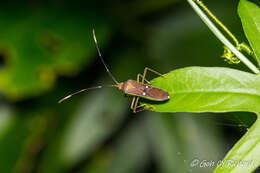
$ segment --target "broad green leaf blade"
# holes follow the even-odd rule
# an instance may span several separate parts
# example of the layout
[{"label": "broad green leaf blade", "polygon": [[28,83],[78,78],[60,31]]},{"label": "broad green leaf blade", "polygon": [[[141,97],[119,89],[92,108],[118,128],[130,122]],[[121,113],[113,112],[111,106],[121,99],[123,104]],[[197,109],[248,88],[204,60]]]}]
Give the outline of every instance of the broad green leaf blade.
[{"label": "broad green leaf blade", "polygon": [[[260,76],[236,70],[225,68],[190,67],[173,71],[165,75],[167,78],[160,77],[153,80],[152,85],[168,91],[171,97],[168,102],[163,103],[143,101],[148,106],[153,107],[153,109],[159,112],[218,112],[241,111],[245,111],[257,113],[260,111]],[[228,160],[239,161],[253,161],[252,165],[244,167],[235,166],[230,168],[229,165],[224,165],[226,170],[235,170],[235,172],[251,172],[257,168],[260,163],[259,153],[260,147],[260,137],[259,133],[260,129],[260,124],[257,120],[253,126],[239,142],[230,151],[228,155],[224,160],[224,162],[228,162]],[[218,171],[221,168],[217,168]]]},{"label": "broad green leaf blade", "polygon": [[260,76],[236,70],[225,68],[211,67],[213,68],[201,67],[189,67],[170,72],[165,75],[167,78],[160,77],[156,78],[152,81],[152,85],[165,90],[170,94],[170,100],[165,102],[151,102],[143,99],[143,103],[153,107],[155,111],[162,112],[220,112],[237,111],[260,112]]},{"label": "broad green leaf blade", "polygon": [[238,8],[238,12],[241,19],[244,31],[247,38],[256,56],[256,58],[259,65],[260,63],[260,8],[255,4],[249,1],[245,0],[240,0],[240,2]]}]

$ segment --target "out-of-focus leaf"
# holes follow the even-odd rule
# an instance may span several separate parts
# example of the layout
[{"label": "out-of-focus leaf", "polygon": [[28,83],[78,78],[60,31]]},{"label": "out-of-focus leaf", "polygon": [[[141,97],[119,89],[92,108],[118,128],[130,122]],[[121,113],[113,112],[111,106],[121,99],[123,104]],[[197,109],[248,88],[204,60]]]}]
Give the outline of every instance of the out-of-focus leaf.
[{"label": "out-of-focus leaf", "polygon": [[41,112],[38,110],[37,114],[33,114],[31,118],[25,118],[23,123],[25,124],[28,129],[28,134],[27,138],[23,141],[22,150],[14,168],[14,172],[31,172],[35,169],[36,161],[37,163],[37,158],[42,149],[46,143],[45,142],[46,138],[48,137],[49,129],[49,121],[51,117],[48,117],[45,113]]},{"label": "out-of-focus leaf", "polygon": [[[79,159],[88,155],[97,148],[104,139],[115,131],[121,123],[124,118],[125,109],[128,105],[124,97],[121,95],[114,93],[117,90],[110,91],[98,91],[101,93],[95,93],[88,97],[79,109],[66,129],[62,149],[64,151],[61,156],[65,161],[72,164],[79,160]],[[69,160],[65,160],[66,158]]]},{"label": "out-of-focus leaf", "polygon": [[245,0],[240,0],[238,8],[238,12],[241,19],[244,31],[251,45],[256,57],[258,64],[260,64],[260,8],[255,4],[249,1]]},{"label": "out-of-focus leaf", "polygon": [[[118,9],[122,11],[126,9],[131,10],[131,13],[127,14],[121,17],[123,17],[127,16],[129,18],[134,18],[139,17],[143,15],[147,15],[147,14],[156,12],[157,11],[161,10],[170,6],[179,1],[180,0],[167,0],[159,1],[153,0],[149,1],[149,2],[144,0],[138,1],[134,0],[136,1],[126,1],[126,4],[120,6],[122,7]],[[137,7],[139,8],[136,8]]]},{"label": "out-of-focus leaf", "polygon": [[175,172],[187,172],[187,167],[185,164],[183,157],[178,155],[178,151],[180,154],[180,150],[178,144],[181,142],[178,140],[178,136],[176,136],[176,131],[173,130],[175,129],[171,129],[171,122],[173,126],[174,124],[174,118],[170,115],[168,119],[168,123],[163,120],[167,118],[165,118],[159,116],[154,114],[155,113],[149,113],[149,119],[147,116],[146,124],[146,128],[148,133],[149,139],[152,149],[154,157],[159,166],[158,165],[160,172],[166,173]]},{"label": "out-of-focus leaf", "polygon": [[[6,126],[0,133],[0,172],[30,172],[34,168],[35,164],[35,157],[41,149],[43,133],[46,132],[46,117],[41,115],[42,113],[35,114],[22,112],[24,113],[22,115],[20,111],[15,110],[10,114],[8,116],[9,116]],[[7,116],[3,114],[2,113],[1,116]]]},{"label": "out-of-focus leaf", "polygon": [[145,129],[142,126],[142,120],[141,122],[133,124],[130,127],[121,138],[120,138],[115,146],[114,151],[114,157],[110,165],[107,170],[108,173],[125,173],[140,172],[145,166],[148,160],[148,148],[145,133],[141,132]]},{"label": "out-of-focus leaf", "polygon": [[[146,135],[144,132],[143,121],[143,117],[140,122],[135,122],[130,124],[128,128],[124,132],[113,145],[113,147],[108,147],[108,157],[102,159],[107,159],[106,162],[103,162],[104,165],[100,166],[99,164],[99,167],[103,167],[103,170],[99,170],[100,173],[124,173],[141,172],[145,167],[149,160],[149,154],[148,149],[149,149],[147,141]],[[88,166],[85,170],[86,173],[92,172],[96,172],[96,168],[91,169],[91,165],[88,165]]]},{"label": "out-of-focus leaf", "polygon": [[106,147],[104,147],[96,154],[94,154],[90,160],[82,170],[80,173],[105,173],[110,164],[112,160],[112,155],[110,151],[110,148]]},{"label": "out-of-focus leaf", "polygon": [[3,134],[13,121],[14,118],[12,109],[10,109],[12,108],[6,105],[0,105],[0,139],[2,134]]},{"label": "out-of-focus leaf", "polygon": [[[170,70],[190,66],[231,66],[220,58],[223,52],[223,48],[222,43],[218,41],[207,27],[203,24],[198,16],[187,6],[188,2],[182,1],[185,3],[179,3],[173,6],[173,10],[169,10],[166,15],[161,16],[158,20],[152,20],[152,25],[146,25],[146,33],[149,33],[148,39],[142,39],[147,42],[146,47],[147,56],[145,56],[147,62],[155,63],[153,69],[157,69],[160,72],[164,73]],[[236,7],[232,1],[207,1],[206,4],[217,16],[223,23],[227,24],[233,33],[240,38],[240,20],[236,12]],[[245,68],[242,63],[236,66],[236,68],[246,69]],[[140,33],[139,38],[144,38]]]},{"label": "out-of-focus leaf", "polygon": [[55,82],[57,75],[61,74],[68,75],[74,74],[90,62],[96,53],[94,42],[92,36],[92,29],[95,28],[98,40],[103,44],[108,40],[108,34],[110,31],[107,17],[92,9],[90,5],[81,9],[69,7],[62,7],[60,8],[51,6],[47,8],[36,6],[33,8],[21,4],[14,13],[10,10],[5,10],[6,6],[1,6],[0,11],[0,55],[1,61],[6,62],[0,71],[0,85],[1,89],[8,98],[16,100],[37,95],[51,88]]},{"label": "out-of-focus leaf", "polygon": [[[171,115],[163,116],[159,116],[154,113],[149,113],[149,117],[147,117],[146,127],[148,131],[149,137],[151,141],[152,150],[156,161],[159,165],[160,172],[166,173],[177,172],[212,172],[217,165],[211,166],[201,166],[200,164],[191,166],[191,162],[197,158],[201,164],[203,160],[216,162],[222,159],[223,150],[221,153],[221,146],[219,141],[221,136],[216,131],[213,126],[209,127],[208,122],[203,121],[199,121],[195,122],[196,117],[194,115],[186,113],[178,113],[173,116]],[[204,148],[211,148],[207,150]]]},{"label": "out-of-focus leaf", "polygon": [[82,104],[79,109],[69,122],[65,129],[56,141],[53,141],[53,143],[48,149],[41,165],[41,172],[61,172],[65,169],[69,169],[82,159],[88,156],[97,149],[104,140],[116,130],[121,123],[124,118],[124,113],[126,106],[128,106],[124,97],[117,90],[109,89],[103,89],[96,92],[94,91],[86,97],[85,101]]},{"label": "out-of-focus leaf", "polygon": [[0,141],[0,163],[1,161],[0,168],[0,172],[10,172],[14,171],[15,167],[23,148],[23,145],[25,141],[29,134],[29,131],[24,122],[19,120],[16,120],[12,122],[13,124],[6,132],[4,136],[2,134]]}]

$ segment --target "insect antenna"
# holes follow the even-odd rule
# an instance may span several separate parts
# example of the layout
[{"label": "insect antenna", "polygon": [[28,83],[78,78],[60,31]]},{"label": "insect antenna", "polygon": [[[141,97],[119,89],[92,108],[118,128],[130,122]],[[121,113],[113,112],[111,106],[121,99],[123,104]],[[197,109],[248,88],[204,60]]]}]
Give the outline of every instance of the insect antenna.
[{"label": "insect antenna", "polygon": [[58,103],[61,103],[66,100],[72,97],[73,96],[83,92],[95,89],[98,89],[106,87],[117,87],[117,85],[102,85],[94,87],[93,87],[82,89],[71,94],[59,100]]},{"label": "insect antenna", "polygon": [[95,42],[96,48],[98,52],[98,54],[103,64],[106,69],[107,72],[115,83],[118,84],[119,84],[119,83],[112,74],[108,68],[103,58],[100,50],[98,44],[95,34],[95,30],[93,28],[92,34],[93,32],[93,37]]}]

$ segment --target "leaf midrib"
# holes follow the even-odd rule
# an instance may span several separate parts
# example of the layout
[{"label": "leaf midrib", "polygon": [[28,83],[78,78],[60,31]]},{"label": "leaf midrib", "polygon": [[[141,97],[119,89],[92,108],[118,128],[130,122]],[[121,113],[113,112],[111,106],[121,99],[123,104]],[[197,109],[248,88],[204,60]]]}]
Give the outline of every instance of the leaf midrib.
[{"label": "leaf midrib", "polygon": [[[211,93],[223,93],[234,94],[238,94],[251,95],[256,96],[260,98],[260,92],[259,94],[254,92],[255,93],[245,92],[232,91],[228,90],[230,91],[216,90],[194,90],[190,91],[176,91],[178,92],[172,91],[168,93],[175,95],[173,94],[180,94],[195,93],[206,93],[204,94]],[[245,91],[244,89],[243,91]]]}]

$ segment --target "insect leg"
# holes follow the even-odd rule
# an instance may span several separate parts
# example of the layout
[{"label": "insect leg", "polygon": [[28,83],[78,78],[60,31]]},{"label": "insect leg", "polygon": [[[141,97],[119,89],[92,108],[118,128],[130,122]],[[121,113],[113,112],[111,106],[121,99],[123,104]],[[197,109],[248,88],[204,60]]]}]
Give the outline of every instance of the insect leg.
[{"label": "insect leg", "polygon": [[[142,83],[143,85],[145,81],[147,81],[145,78],[148,70],[160,76],[163,76],[164,77],[162,74],[150,68],[146,67],[145,67],[143,75],[138,74],[137,77],[137,82],[139,82],[139,78],[142,77],[141,85]],[[135,100],[135,103],[133,108],[133,112],[135,113],[137,108],[139,107],[143,107],[145,105],[141,106],[142,105],[138,106],[137,107],[139,99],[139,98],[138,96]]]},{"label": "insect leg", "polygon": [[[137,106],[137,110],[139,108],[142,108],[138,110],[135,112],[140,112],[146,110],[146,109],[149,110],[156,111],[156,108],[155,107],[151,105],[149,107],[147,104],[144,104]],[[147,109],[144,108],[145,106],[146,108]]]},{"label": "insect leg", "polygon": [[[133,106],[133,109],[132,109],[135,114],[136,112],[136,111],[139,100],[140,97],[134,97],[132,102]],[[142,80],[145,78],[140,74],[138,74],[137,76],[137,80],[138,84],[140,81],[140,77],[142,76]],[[141,82],[142,84],[145,82]]]},{"label": "insect leg", "polygon": [[136,99],[136,95],[135,97],[134,95],[132,100],[130,109],[133,110],[134,108],[134,104]]},{"label": "insect leg", "polygon": [[[135,108],[139,110],[135,110],[137,111],[135,112],[140,112],[145,111],[144,106],[145,108],[145,104],[143,104],[138,106]],[[141,109],[139,109],[139,108],[140,108]]]},{"label": "insect leg", "polygon": [[145,110],[143,106],[142,108],[137,110],[136,112],[140,112],[145,111]]},{"label": "insect leg", "polygon": [[[154,73],[160,76],[164,77],[166,76],[164,76],[160,73],[150,68],[146,67],[145,66],[143,75],[139,74],[137,76],[137,82],[139,82],[140,77],[142,77],[142,81],[139,83],[144,84],[145,80],[147,83],[147,80],[145,78],[147,71],[153,72]],[[133,110],[134,113],[143,111],[144,110],[144,106],[147,106],[146,104],[143,104],[138,106],[137,107],[138,103],[140,97],[136,97],[134,105]],[[151,109],[155,110],[156,109],[152,106],[149,106],[147,108],[147,109]],[[136,111],[136,109],[138,109],[139,108],[143,108],[141,109]],[[150,83],[149,80],[148,83]]]},{"label": "insect leg", "polygon": [[139,100],[140,97],[136,97],[133,109],[133,112],[136,113],[136,111]]},{"label": "insect leg", "polygon": [[[144,81],[147,82],[148,84],[151,84],[151,82],[144,78]],[[140,77],[143,78],[143,75],[141,74],[139,72],[138,77],[140,79]],[[139,81],[140,81],[140,80]]]},{"label": "insect leg", "polygon": [[165,77],[164,75],[150,68],[146,67],[145,67],[142,80],[142,83],[144,83],[145,78],[147,71],[153,72],[154,73],[160,76]]}]

